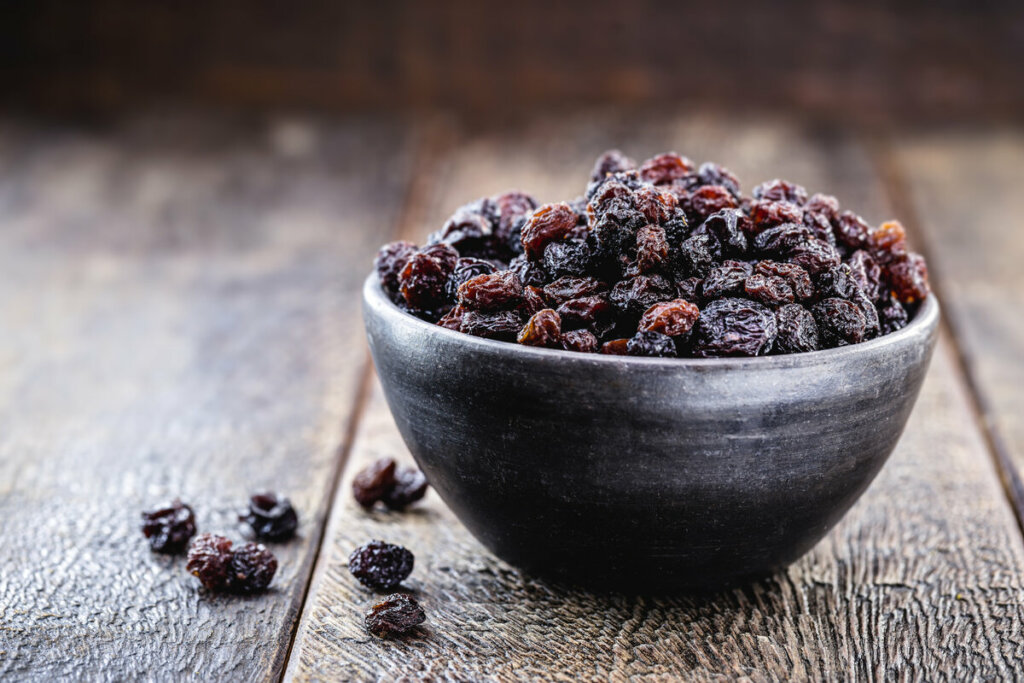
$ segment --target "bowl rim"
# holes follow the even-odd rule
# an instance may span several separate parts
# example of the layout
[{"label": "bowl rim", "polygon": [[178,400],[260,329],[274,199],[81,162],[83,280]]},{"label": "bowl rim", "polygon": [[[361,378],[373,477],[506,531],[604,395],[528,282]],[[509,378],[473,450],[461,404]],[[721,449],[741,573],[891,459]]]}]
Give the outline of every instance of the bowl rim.
[{"label": "bowl rim", "polygon": [[837,363],[859,356],[873,355],[893,346],[926,341],[936,331],[940,314],[940,306],[933,292],[923,301],[912,320],[902,329],[862,343],[828,349],[784,355],[696,358],[662,358],[574,352],[561,349],[542,348],[488,339],[451,330],[420,319],[398,308],[383,291],[376,273],[372,271],[364,281],[363,296],[364,309],[371,309],[402,324],[421,327],[424,334],[432,334],[483,352],[517,356],[529,359],[586,362],[600,365],[648,367],[656,367],[669,369],[692,368],[768,369],[806,365],[810,366]]}]

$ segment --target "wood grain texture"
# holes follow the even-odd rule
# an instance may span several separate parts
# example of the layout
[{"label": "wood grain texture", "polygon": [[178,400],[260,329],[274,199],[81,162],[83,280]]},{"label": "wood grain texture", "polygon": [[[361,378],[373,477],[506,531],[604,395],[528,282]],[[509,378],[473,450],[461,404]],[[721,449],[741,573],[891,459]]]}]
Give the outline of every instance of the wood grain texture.
[{"label": "wood grain texture", "polygon": [[[712,596],[670,597],[594,594],[526,576],[498,560],[476,543],[432,492],[418,510],[405,514],[361,511],[351,499],[350,482],[355,471],[381,455],[409,458],[377,387],[358,432],[328,528],[285,677],[295,680],[385,680],[427,678],[438,680],[672,680],[685,676],[700,680],[969,679],[1012,676],[1024,655],[1024,550],[947,338],[943,338],[906,434],[880,477],[837,528],[809,554],[773,578]],[[672,146],[698,159],[713,158],[735,169],[749,186],[778,174],[836,195],[875,222],[890,211],[866,153],[856,144],[829,131],[696,118],[642,122],[609,117],[532,125],[503,137],[471,136],[450,153],[423,235],[460,201],[518,185],[545,200],[570,197],[579,191],[593,155],[614,143],[639,157]],[[417,594],[428,613],[428,623],[418,635],[395,641],[373,640],[362,628],[362,613],[375,599],[349,576],[345,562],[351,549],[374,537],[402,544],[417,553],[417,567],[405,586]]]},{"label": "wood grain texture", "polygon": [[938,285],[994,445],[1004,466],[1004,479],[1024,525],[1024,349],[1024,246],[1024,234],[1020,229],[1024,206],[1024,137],[1019,130],[949,131],[901,138],[881,162],[897,176],[916,229],[927,236],[926,247],[929,263]]},{"label": "wood grain texture", "polygon": [[[346,417],[353,405],[366,357],[356,294],[377,245],[387,238],[406,188],[408,136],[393,124],[359,121],[336,127],[312,121],[249,121],[148,117],[90,130],[6,122],[0,124],[0,548],[0,672],[3,679],[271,679],[280,675],[326,517]],[[242,538],[236,515],[251,490],[264,486],[290,496],[302,519],[297,540],[272,546],[281,564],[268,595],[244,598],[210,595],[184,569],[184,559],[151,554],[139,530],[139,512],[177,495],[194,505],[200,529]]]}]

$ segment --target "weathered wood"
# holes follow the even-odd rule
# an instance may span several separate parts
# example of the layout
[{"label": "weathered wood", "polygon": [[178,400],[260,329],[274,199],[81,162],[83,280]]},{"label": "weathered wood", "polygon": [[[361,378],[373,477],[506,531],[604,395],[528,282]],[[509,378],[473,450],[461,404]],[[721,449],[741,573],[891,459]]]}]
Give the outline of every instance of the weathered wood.
[{"label": "weathered wood", "polygon": [[1024,350],[1024,239],[1020,226],[1024,208],[1024,138],[1018,130],[1003,130],[966,132],[946,131],[900,139],[881,161],[904,194],[912,227],[927,236],[925,248],[943,300],[994,445],[1003,466],[1004,480],[1016,506],[1019,518],[1024,525]]},{"label": "weathered wood", "polygon": [[[339,127],[312,122],[163,119],[133,119],[106,129],[78,130],[4,122],[0,127],[0,533],[0,678],[271,680],[280,674],[309,578],[339,463],[336,453],[367,359],[355,295],[377,245],[387,237],[405,192],[409,167],[407,136],[397,125],[362,120]],[[251,490],[266,486],[291,497],[302,519],[297,540],[272,546],[281,564],[269,594],[248,598],[208,595],[184,569],[184,559],[151,554],[139,530],[139,512],[177,495],[195,506],[200,529],[243,538],[235,516]]]},{"label": "weathered wood", "polygon": [[[1024,655],[1020,634],[1024,624],[1024,549],[1010,508],[1006,502],[948,342],[944,337],[905,436],[876,482],[838,527],[808,555],[774,578],[709,597],[645,597],[595,594],[530,578],[492,557],[474,541],[433,493],[411,513],[362,512],[351,499],[350,482],[354,472],[381,454],[410,459],[376,388],[359,429],[327,531],[286,675],[295,680],[392,680],[402,677],[465,680],[547,679],[552,680],[673,680],[685,675],[700,680],[732,680],[887,678],[966,679],[1010,676]],[[529,128],[500,139],[471,138],[450,156],[451,176],[444,179],[432,216],[476,195],[518,185],[548,200],[577,193],[592,155],[611,142],[630,141],[629,152],[640,155],[668,147],[719,160],[741,173],[749,185],[777,174],[830,191],[875,221],[888,211],[865,152],[845,139],[786,128],[727,125],[700,118],[680,122],[644,122],[641,135],[627,133],[622,120],[606,119]],[[362,614],[375,598],[348,575],[345,560],[351,549],[373,537],[401,543],[417,553],[417,568],[405,585],[419,596],[428,612],[428,624],[418,636],[392,641],[373,640],[362,628]]]}]

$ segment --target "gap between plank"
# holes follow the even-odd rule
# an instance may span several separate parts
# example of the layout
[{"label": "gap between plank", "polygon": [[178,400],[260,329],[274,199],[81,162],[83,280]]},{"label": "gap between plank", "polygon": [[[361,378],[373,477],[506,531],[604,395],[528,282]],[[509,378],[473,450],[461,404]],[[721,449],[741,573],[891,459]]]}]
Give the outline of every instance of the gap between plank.
[{"label": "gap between plank", "polygon": [[[994,463],[1006,497],[1012,508],[1019,530],[1024,540],[1024,484],[1010,456],[1010,450],[990,417],[993,412],[975,376],[968,358],[961,345],[959,333],[960,325],[951,303],[944,310],[940,324],[948,332],[958,373],[962,376],[968,395],[968,400]],[[936,251],[931,248],[931,237],[923,226],[913,198],[905,171],[893,152],[889,136],[866,135],[865,144],[872,161],[878,172],[893,210],[909,228],[914,240],[928,262],[933,274],[940,273],[933,267],[939,263],[933,257]],[[944,279],[933,277],[929,282],[940,302],[953,301],[945,297]]]},{"label": "gap between plank", "polygon": [[[340,486],[363,414],[369,401],[374,373],[370,351],[366,348],[355,395],[354,402],[345,424],[342,441],[336,452],[337,464],[328,488],[326,505],[318,539],[315,543],[310,571],[298,608],[297,615],[277,678],[281,682],[286,676],[309,598],[314,588],[317,569],[325,540],[328,532]],[[434,184],[430,171],[435,170],[434,163],[443,149],[450,145],[452,140],[452,126],[442,119],[434,118],[423,124],[412,135],[413,140],[409,176],[403,204],[390,239],[407,239],[417,234]],[[355,294],[361,298],[361,286]]]}]

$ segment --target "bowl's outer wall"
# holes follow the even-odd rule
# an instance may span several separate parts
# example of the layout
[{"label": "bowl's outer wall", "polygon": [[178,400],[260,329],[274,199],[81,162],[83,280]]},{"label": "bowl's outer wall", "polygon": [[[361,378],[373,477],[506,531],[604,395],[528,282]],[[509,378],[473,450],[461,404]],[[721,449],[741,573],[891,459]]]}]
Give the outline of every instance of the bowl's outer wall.
[{"label": "bowl's outer wall", "polygon": [[722,583],[743,576],[769,572],[803,555],[836,523],[871,482],[895,446],[915,402],[935,344],[938,306],[930,300],[917,315],[928,319],[868,352],[829,352],[732,362],[654,361],[528,350],[508,344],[484,343],[425,324],[392,306],[371,276],[364,291],[364,315],[370,346],[387,401],[405,442],[437,492],[481,543],[509,563],[539,573],[628,588]]}]

